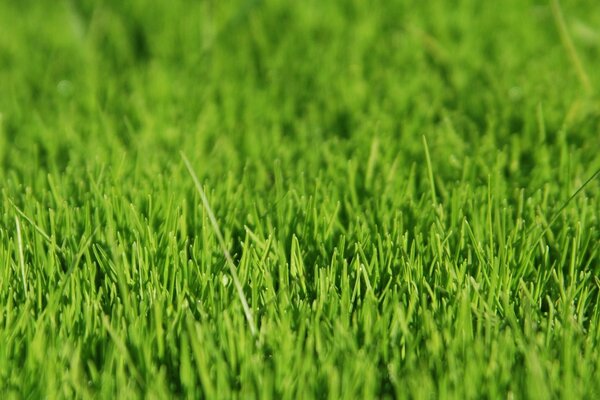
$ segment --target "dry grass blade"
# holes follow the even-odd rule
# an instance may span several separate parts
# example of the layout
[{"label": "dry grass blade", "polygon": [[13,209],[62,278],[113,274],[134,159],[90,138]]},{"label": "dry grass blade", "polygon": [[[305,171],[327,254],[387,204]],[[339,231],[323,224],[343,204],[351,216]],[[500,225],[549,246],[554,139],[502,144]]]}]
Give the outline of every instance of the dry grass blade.
[{"label": "dry grass blade", "polygon": [[208,216],[217,239],[225,257],[236,289],[244,310],[245,315],[251,330],[252,336],[256,335],[257,329],[249,306],[237,273],[237,268],[229,251],[226,245],[217,221],[215,216],[211,208],[207,197],[189,161],[185,155],[181,152],[181,156],[201,198],[203,205]]}]

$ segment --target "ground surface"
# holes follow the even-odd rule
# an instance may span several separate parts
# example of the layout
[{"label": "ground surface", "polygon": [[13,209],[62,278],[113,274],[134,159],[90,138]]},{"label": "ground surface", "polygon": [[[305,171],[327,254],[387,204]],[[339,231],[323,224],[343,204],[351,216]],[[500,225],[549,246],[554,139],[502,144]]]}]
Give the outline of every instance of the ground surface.
[{"label": "ground surface", "polygon": [[[567,201],[600,166],[600,9],[594,1],[556,3],[541,1],[289,1],[169,2],[152,6],[145,2],[1,1],[0,11],[0,398],[124,398],[147,397],[264,398],[483,397],[495,398],[600,397],[600,179],[593,179],[571,201]],[[186,155],[208,198],[243,289],[241,297],[224,252],[180,151]],[[242,298],[249,303],[251,322],[245,316]]]}]

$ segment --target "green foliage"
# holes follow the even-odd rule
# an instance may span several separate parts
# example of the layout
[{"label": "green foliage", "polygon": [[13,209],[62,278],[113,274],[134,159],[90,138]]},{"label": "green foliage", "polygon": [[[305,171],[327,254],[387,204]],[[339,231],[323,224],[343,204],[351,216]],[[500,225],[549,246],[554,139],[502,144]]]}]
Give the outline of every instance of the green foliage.
[{"label": "green foliage", "polygon": [[[475,398],[596,398],[600,396],[600,182],[593,178],[573,199],[569,199],[600,167],[600,29],[600,10],[594,2],[482,1],[309,1],[258,0],[173,2],[119,1],[0,1],[0,398],[8,398]],[[204,188],[258,329],[252,335],[225,254],[179,151],[185,153]]]}]

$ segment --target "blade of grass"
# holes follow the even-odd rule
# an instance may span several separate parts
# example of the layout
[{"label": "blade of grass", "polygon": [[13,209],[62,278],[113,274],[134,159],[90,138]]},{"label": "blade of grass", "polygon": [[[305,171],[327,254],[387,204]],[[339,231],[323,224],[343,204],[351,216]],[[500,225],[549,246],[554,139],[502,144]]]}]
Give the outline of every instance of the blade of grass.
[{"label": "blade of grass", "polygon": [[553,215],[548,223],[545,228],[534,242],[534,247],[544,235],[553,225],[561,214],[574,198],[582,192],[585,188],[587,186],[600,174],[600,169],[598,169],[571,195]]},{"label": "blade of grass", "polygon": [[433,170],[430,157],[427,141],[425,135],[422,136],[422,137],[425,153],[428,171],[428,177],[430,182],[431,190],[431,195],[434,206],[437,205],[437,200],[436,191],[433,173]]},{"label": "blade of grass", "polygon": [[250,328],[251,334],[256,337],[257,330],[252,313],[249,306],[237,273],[237,268],[227,247],[216,218],[211,208],[207,197],[198,178],[185,154],[181,152],[181,156],[200,196],[204,207],[212,226],[213,230],[225,257],[235,286],[247,320]]},{"label": "blade of grass", "polygon": [[140,387],[144,387],[144,381],[141,374],[135,365],[126,345],[115,330],[111,326],[109,319],[107,315],[102,315],[102,321],[103,325],[106,330],[117,348],[125,358],[130,369],[135,379],[140,386]]},{"label": "blade of grass", "polygon": [[21,233],[20,222],[18,216],[15,216],[17,238],[19,261],[22,278],[23,287],[25,297],[27,294],[27,285],[25,269],[24,257],[22,237]]},{"label": "blade of grass", "polygon": [[584,68],[567,28],[561,8],[558,0],[551,0],[551,6],[553,17],[561,39],[561,41],[574,67],[579,80],[587,94],[591,94],[592,89],[589,77]]}]

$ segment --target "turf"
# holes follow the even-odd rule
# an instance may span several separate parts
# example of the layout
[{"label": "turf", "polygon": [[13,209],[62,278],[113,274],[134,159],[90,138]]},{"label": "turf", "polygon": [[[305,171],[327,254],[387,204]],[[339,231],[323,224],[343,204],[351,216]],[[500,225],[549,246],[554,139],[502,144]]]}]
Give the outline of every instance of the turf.
[{"label": "turf", "polygon": [[594,175],[600,168],[600,10],[595,1],[334,1],[239,0],[223,2],[67,1],[0,1],[0,398],[143,398],[600,398],[600,180]]}]

